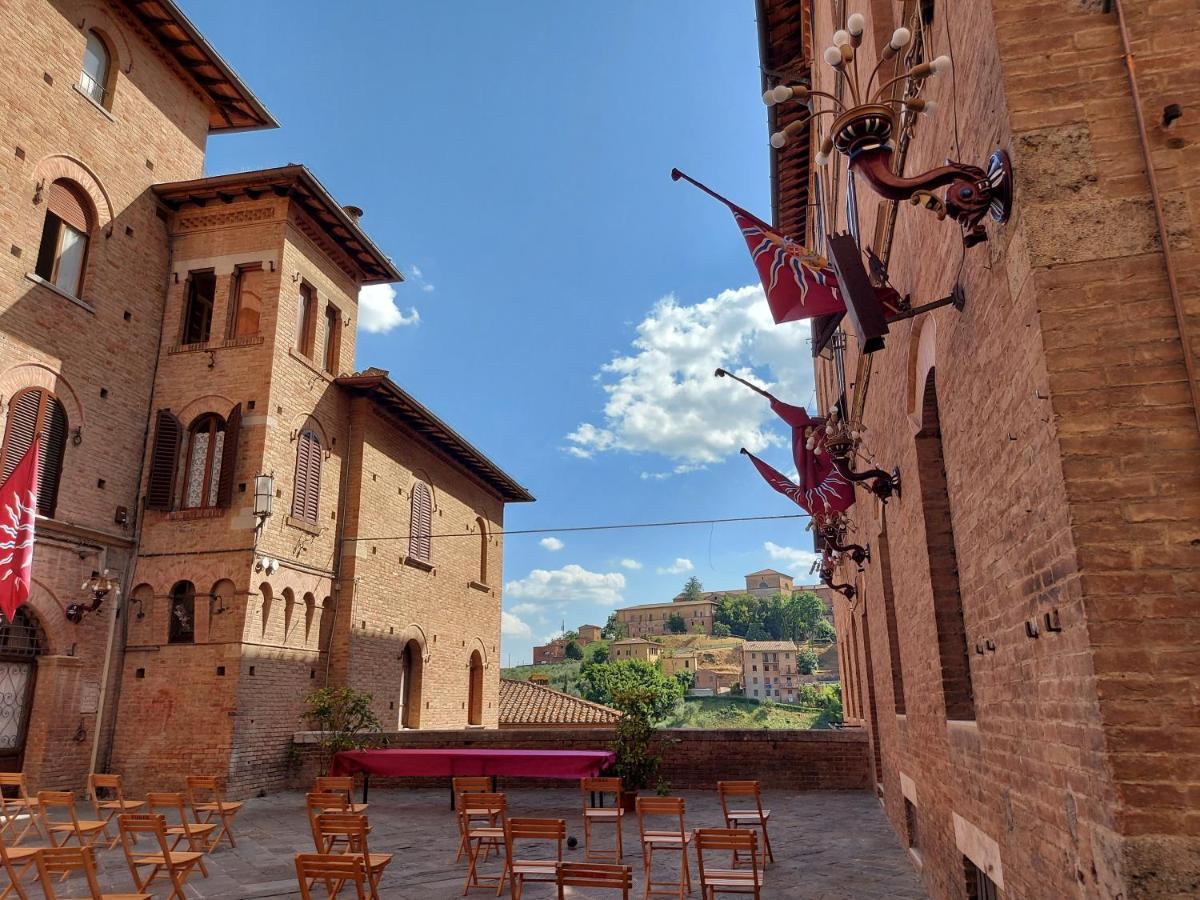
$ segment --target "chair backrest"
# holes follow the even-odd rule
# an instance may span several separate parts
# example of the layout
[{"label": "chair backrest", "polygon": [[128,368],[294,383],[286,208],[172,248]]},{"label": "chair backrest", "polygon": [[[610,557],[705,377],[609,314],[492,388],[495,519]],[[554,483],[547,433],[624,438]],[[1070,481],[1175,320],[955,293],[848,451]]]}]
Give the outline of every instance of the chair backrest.
[{"label": "chair backrest", "polygon": [[306,805],[312,818],[322,812],[329,811],[348,811],[350,806],[348,798],[345,794],[334,792],[313,792],[306,794]]},{"label": "chair backrest", "polygon": [[123,783],[122,776],[118,774],[91,773],[88,777],[88,787],[90,796],[94,800],[99,800],[98,790],[112,791],[116,800],[123,800]]},{"label": "chair backrest", "polygon": [[134,847],[134,843],[140,835],[154,835],[161,853],[168,854],[165,816],[153,813],[127,813],[118,815],[117,821],[124,851],[132,871],[132,859],[135,854],[145,854],[144,849]]},{"label": "chair backrest", "polygon": [[350,801],[353,784],[353,776],[318,776],[314,781],[312,792],[317,793],[344,793]]},{"label": "chair backrest", "polygon": [[55,810],[65,810],[71,823],[78,829],[78,820],[75,807],[75,795],[69,791],[38,791],[37,798],[43,821],[51,821],[50,811]]},{"label": "chair backrest", "polygon": [[563,897],[562,888],[566,886],[606,888],[620,890],[626,895],[632,886],[632,867],[625,865],[578,862],[559,863],[556,870],[556,881],[559,888],[559,897]]},{"label": "chair backrest", "polygon": [[510,860],[514,858],[514,843],[520,841],[556,842],[556,858],[562,861],[562,848],[566,835],[566,824],[564,819],[534,818],[517,817],[506,819],[504,823],[506,847]]},{"label": "chair backrest", "polygon": [[464,818],[468,810],[472,812],[491,814],[503,817],[506,809],[506,798],[504,793],[482,792],[467,792],[460,795],[460,804],[459,815]]},{"label": "chair backrest", "polygon": [[327,895],[331,898],[336,897],[344,883],[354,884],[358,900],[366,900],[365,886],[366,876],[363,857],[356,854],[297,854],[295,858],[296,869],[302,900],[312,900],[311,885],[318,881],[324,881],[327,887],[333,883],[337,886]]},{"label": "chair backrest", "polygon": [[53,876],[65,877],[76,872],[83,873],[92,897],[103,897],[97,880],[93,849],[89,847],[75,848],[41,848],[35,858],[38,871],[38,878],[46,900],[57,900],[53,885]]},{"label": "chair backrest", "polygon": [[[684,825],[685,802],[683,798],[675,797],[637,797],[636,806],[640,833],[644,836],[647,830],[646,821],[647,817],[670,817],[677,824],[677,828],[671,830],[684,833]],[[654,831],[663,831],[668,829],[662,828],[650,828]]]},{"label": "chair backrest", "polygon": [[196,776],[192,775],[187,777],[186,781],[187,797],[189,804],[193,805],[203,801],[204,796],[210,796],[214,802],[222,802],[220,786],[217,778],[213,776]]},{"label": "chair backrest", "polygon": [[727,799],[734,797],[753,797],[757,809],[761,813],[761,793],[759,781],[719,781],[717,785],[723,811],[728,812]]},{"label": "chair backrest", "polygon": [[178,792],[147,792],[146,799],[148,810],[153,813],[162,810],[174,811],[180,818],[180,824],[185,824],[187,820],[183,794]]},{"label": "chair backrest", "polygon": [[472,776],[470,777],[456,777],[452,779],[452,792],[455,799],[455,809],[458,810],[461,796],[465,793],[487,793],[492,790],[491,779],[486,776]]},{"label": "chair backrest", "polygon": [[590,805],[590,794],[612,794],[619,797],[622,792],[622,780],[618,777],[586,777],[581,779],[580,785],[585,807]]},{"label": "chair backrest", "polygon": [[[0,773],[0,797],[5,796],[4,788],[15,788],[15,798],[27,799],[28,797],[24,773],[16,773]],[[13,795],[8,795],[11,800]]]},{"label": "chair backrest", "polygon": [[[749,829],[711,828],[701,828],[694,831],[694,841],[702,887],[705,883],[705,853],[715,851],[732,853],[740,856],[744,854],[752,861],[749,869],[736,869],[732,871],[756,887],[760,886],[760,871],[758,866],[757,845],[757,832]],[[722,868],[722,878],[734,877],[729,869]]]},{"label": "chair backrest", "polygon": [[346,839],[348,852],[369,854],[367,839],[369,828],[366,815],[351,813],[326,813],[318,814],[314,827],[314,835],[318,853],[328,853],[333,844],[333,840],[339,838]]}]

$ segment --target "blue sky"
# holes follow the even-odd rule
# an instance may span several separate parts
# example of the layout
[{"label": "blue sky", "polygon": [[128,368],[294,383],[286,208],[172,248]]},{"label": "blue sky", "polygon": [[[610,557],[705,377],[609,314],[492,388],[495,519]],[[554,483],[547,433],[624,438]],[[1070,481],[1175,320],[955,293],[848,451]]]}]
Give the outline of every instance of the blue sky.
[{"label": "blue sky", "polygon": [[[303,161],[342,202],[364,207],[363,226],[410,280],[363,297],[357,364],[380,366],[527,486],[539,502],[507,508],[509,529],[793,513],[796,508],[766,487],[737,451],[744,444],[788,472],[791,456],[765,405],[743,388],[711,376],[716,365],[745,369],[795,403],[813,400],[807,324],[771,325],[744,243],[726,209],[668,175],[674,165],[768,218],[767,134],[759,84],[756,28],[751,0],[387,4],[189,0],[186,11],[283,124],[276,131],[213,137],[208,146],[209,174]],[[811,542],[801,520],[648,530],[511,536],[505,541],[504,663],[528,661],[531,646],[566,624],[602,623],[614,605],[668,600],[693,573],[711,590],[741,585],[743,574],[768,566],[805,578]]]}]

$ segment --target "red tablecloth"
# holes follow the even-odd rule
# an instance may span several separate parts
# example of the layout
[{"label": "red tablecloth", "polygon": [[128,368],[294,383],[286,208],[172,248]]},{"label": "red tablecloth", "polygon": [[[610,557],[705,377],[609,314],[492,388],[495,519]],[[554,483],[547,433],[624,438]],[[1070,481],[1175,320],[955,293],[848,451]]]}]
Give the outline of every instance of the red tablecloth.
[{"label": "red tablecloth", "polygon": [[421,776],[430,777],[498,776],[571,779],[594,776],[615,761],[615,753],[604,750],[471,749],[376,749],[337,752],[331,766],[331,775],[349,775],[360,772],[372,775],[403,777]]}]

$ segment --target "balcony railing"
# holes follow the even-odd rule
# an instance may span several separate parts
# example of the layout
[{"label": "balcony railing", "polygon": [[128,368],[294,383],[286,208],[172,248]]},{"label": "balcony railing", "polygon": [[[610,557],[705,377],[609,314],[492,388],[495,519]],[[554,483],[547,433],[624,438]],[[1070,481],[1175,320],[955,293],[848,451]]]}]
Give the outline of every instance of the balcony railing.
[{"label": "balcony railing", "polygon": [[79,83],[79,87],[82,92],[99,105],[103,107],[105,103],[106,91],[103,85],[98,82],[85,71],[81,71]]}]

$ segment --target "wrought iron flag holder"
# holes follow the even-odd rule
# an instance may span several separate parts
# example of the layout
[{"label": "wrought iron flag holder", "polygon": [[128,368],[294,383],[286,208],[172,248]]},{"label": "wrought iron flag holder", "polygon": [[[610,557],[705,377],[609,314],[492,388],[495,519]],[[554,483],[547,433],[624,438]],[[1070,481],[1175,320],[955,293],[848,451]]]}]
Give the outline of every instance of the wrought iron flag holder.
[{"label": "wrought iron flag holder", "polygon": [[[857,12],[847,19],[847,28],[834,33],[833,44],[824,51],[823,60],[840,75],[849,90],[850,105],[838,97],[802,84],[777,86],[762,95],[767,106],[794,100],[805,103],[810,113],[771,136],[771,145],[778,149],[806,130],[809,121],[828,114],[835,117],[815,159],[818,165],[826,165],[835,149],[847,158],[849,168],[885,199],[911,202],[933,211],[938,219],[952,218],[962,227],[964,244],[969,247],[988,239],[982,221],[986,214],[999,224],[1008,220],[1012,206],[1012,169],[1007,152],[998,149],[991,156],[985,168],[948,160],[946,164],[915,176],[904,176],[894,170],[892,137],[898,132],[898,115],[930,114],[936,110],[936,102],[919,97],[920,89],[928,78],[949,72],[953,63],[948,55],[917,64],[876,86],[876,79],[885,63],[895,58],[912,39],[911,31],[903,27],[896,29],[864,83],[858,67],[857,52],[862,43],[867,20]],[[896,83],[906,83],[911,87],[902,98],[887,96]],[[815,109],[818,97],[831,103],[831,107]],[[942,198],[933,192],[946,187]]]}]

